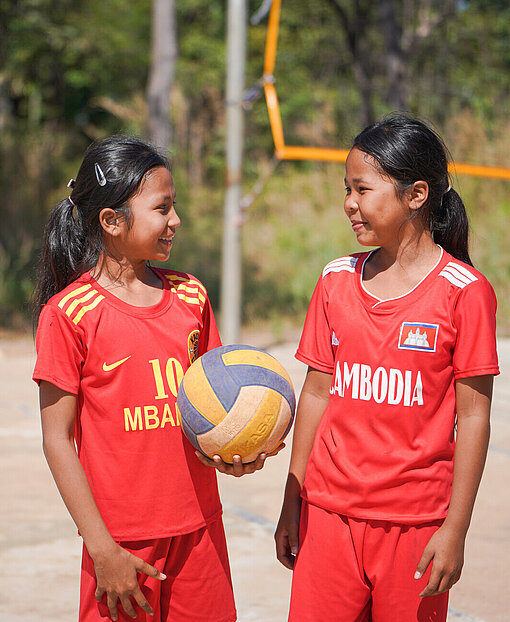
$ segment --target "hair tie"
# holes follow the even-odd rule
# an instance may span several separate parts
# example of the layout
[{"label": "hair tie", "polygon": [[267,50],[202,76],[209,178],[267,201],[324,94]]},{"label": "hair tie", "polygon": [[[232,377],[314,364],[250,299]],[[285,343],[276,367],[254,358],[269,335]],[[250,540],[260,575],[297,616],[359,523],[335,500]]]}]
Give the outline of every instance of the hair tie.
[{"label": "hair tie", "polygon": [[70,195],[69,194],[68,199],[74,208],[77,208],[76,204],[75,204]]},{"label": "hair tie", "polygon": [[68,181],[67,186],[69,188],[74,188],[75,182],[76,181],[72,178]]},{"label": "hair tie", "polygon": [[445,194],[447,194],[451,189],[452,191],[452,186],[450,184],[444,193]]},{"label": "hair tie", "polygon": [[99,164],[96,162],[94,165],[95,173],[98,184],[102,187],[106,186],[107,181],[103,172]]}]

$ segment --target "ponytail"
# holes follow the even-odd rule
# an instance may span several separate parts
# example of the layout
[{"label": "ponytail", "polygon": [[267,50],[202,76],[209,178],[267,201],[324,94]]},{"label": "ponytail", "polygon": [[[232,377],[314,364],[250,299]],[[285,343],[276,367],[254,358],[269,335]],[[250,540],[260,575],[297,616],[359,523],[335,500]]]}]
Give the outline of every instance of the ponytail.
[{"label": "ponytail", "polygon": [[63,289],[84,271],[85,247],[82,229],[79,222],[79,216],[73,217],[74,206],[70,198],[66,198],[56,205],[50,216],[44,232],[41,254],[39,260],[37,280],[34,296],[34,323],[36,324],[43,305],[54,295]]},{"label": "ponytail", "polygon": [[436,209],[430,211],[430,227],[434,241],[442,247],[454,257],[472,266],[473,265],[469,255],[468,243],[469,239],[469,226],[467,214],[463,201],[456,191],[450,188],[443,196],[440,206]]}]

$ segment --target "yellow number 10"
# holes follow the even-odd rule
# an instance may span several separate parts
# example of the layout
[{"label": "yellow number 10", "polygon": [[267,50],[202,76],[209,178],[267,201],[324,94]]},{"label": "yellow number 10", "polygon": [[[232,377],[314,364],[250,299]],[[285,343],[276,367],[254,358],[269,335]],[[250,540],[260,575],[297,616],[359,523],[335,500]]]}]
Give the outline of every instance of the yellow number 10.
[{"label": "yellow number 10", "polygon": [[[174,358],[169,358],[166,363],[166,367],[165,372],[168,388],[172,395],[177,396],[179,386],[184,374],[182,366],[178,360]],[[166,391],[160,363],[159,359],[154,359],[149,361],[151,363],[153,370],[157,393],[154,399],[164,399],[170,397]]]}]

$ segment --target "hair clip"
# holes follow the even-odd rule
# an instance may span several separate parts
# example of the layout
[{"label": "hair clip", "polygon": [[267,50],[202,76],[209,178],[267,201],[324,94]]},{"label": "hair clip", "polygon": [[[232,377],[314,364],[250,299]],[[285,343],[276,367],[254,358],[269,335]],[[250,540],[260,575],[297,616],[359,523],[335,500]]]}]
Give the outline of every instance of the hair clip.
[{"label": "hair clip", "polygon": [[452,186],[450,185],[449,185],[444,194],[447,194],[451,189],[452,191]]},{"label": "hair clip", "polygon": [[98,184],[102,187],[106,185],[107,181],[103,172],[99,164],[96,162],[94,165],[96,177]]},{"label": "hair clip", "polygon": [[74,188],[75,182],[75,181],[72,177],[67,184],[67,187],[70,188]]}]

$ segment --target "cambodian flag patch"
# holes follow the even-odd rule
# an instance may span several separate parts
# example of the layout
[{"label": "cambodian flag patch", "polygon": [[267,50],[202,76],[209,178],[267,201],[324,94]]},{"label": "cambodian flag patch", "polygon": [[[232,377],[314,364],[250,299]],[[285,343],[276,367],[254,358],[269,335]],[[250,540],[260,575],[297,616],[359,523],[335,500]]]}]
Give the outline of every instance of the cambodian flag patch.
[{"label": "cambodian flag patch", "polygon": [[403,322],[400,331],[398,348],[418,351],[435,352],[439,325],[413,322]]}]

